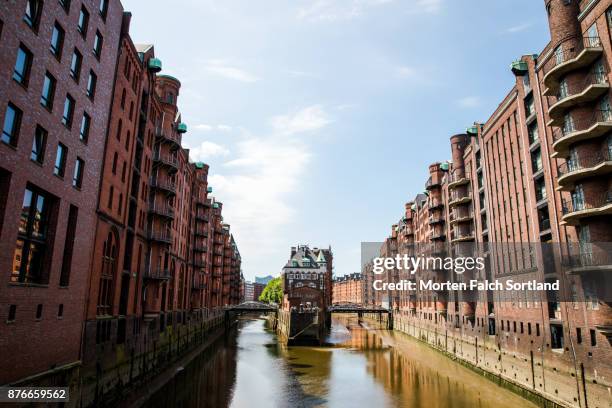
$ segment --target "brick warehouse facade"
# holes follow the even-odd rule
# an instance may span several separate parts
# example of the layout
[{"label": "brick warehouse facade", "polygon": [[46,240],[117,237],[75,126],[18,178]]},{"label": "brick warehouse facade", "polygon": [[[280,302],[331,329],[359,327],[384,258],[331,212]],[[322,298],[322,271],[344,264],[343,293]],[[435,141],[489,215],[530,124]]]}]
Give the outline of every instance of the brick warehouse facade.
[{"label": "brick warehouse facade", "polygon": [[0,371],[0,383],[72,383],[75,371],[95,379],[96,395],[105,391],[104,373],[135,357],[162,347],[184,332],[189,333],[218,315],[217,308],[240,301],[241,258],[229,225],[223,222],[222,203],[212,197],[207,164],[189,162],[189,151],[181,147],[181,139],[187,130],[177,106],[181,83],[174,77],[158,74],[162,66],[151,45],[134,45],[129,35],[130,14],[123,11],[120,1],[86,0],[82,1],[17,1],[0,5],[1,109],[3,132],[0,147],[0,252],[7,285],[0,286],[0,311],[6,323],[0,334],[3,366],[11,368]]},{"label": "brick warehouse facade", "polygon": [[348,303],[363,304],[363,282],[361,273],[354,273],[352,274],[348,274],[343,276],[335,277],[333,281],[332,300],[332,304],[341,303]]},{"label": "brick warehouse facade", "polygon": [[[612,271],[612,253],[603,244],[612,241],[612,184],[610,158],[612,151],[612,111],[609,104],[612,54],[612,1],[574,1],[552,0],[545,2],[549,18],[551,41],[539,55],[527,55],[511,64],[516,83],[486,123],[476,123],[464,133],[450,137],[451,161],[431,164],[425,191],[406,204],[403,214],[380,249],[380,256],[394,256],[412,244],[427,244],[431,254],[462,251],[461,243],[561,243],[562,253],[554,254],[555,270],[560,270],[571,288],[574,303],[553,299],[502,299],[489,293],[479,294],[477,301],[449,291],[384,292],[370,289],[374,278],[371,263],[364,267],[364,302],[392,307],[396,311],[394,326],[515,387],[536,397],[541,396],[562,406],[609,407],[612,372],[612,311],[608,301],[599,297],[594,278]],[[544,280],[549,254],[543,251],[511,259],[487,258],[487,269],[491,281],[509,271],[521,271],[523,278]],[[451,278],[443,270],[426,271],[422,278],[443,281]],[[392,270],[384,280],[411,279]]]}]

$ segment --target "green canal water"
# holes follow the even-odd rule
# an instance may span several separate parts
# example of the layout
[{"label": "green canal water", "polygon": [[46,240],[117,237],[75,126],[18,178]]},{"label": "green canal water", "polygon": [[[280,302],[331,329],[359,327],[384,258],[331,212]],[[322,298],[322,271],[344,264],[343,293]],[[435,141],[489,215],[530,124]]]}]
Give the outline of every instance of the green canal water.
[{"label": "green canal water", "polygon": [[236,328],[191,362],[147,401],[146,407],[338,407],[390,407],[457,408],[488,407],[501,408],[536,407],[531,403],[483,378],[406,335],[381,329],[361,327],[354,319],[335,320],[325,347],[287,347],[278,343],[275,334],[266,328],[265,320],[241,320]]}]

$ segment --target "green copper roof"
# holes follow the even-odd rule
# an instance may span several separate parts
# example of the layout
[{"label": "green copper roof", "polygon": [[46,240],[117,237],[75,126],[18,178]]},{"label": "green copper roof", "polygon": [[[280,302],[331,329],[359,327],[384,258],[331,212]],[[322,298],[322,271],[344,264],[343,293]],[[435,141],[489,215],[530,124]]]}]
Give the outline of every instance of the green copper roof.
[{"label": "green copper roof", "polygon": [[474,125],[474,126],[469,127],[466,129],[466,133],[470,136],[477,136],[478,132],[478,126]]},{"label": "green copper roof", "polygon": [[512,71],[515,75],[520,76],[525,75],[528,71],[528,67],[527,62],[519,60],[512,62],[510,67]]},{"label": "green copper roof", "polygon": [[156,58],[150,58],[148,62],[148,68],[154,72],[160,72],[162,69],[162,63],[160,59]]},{"label": "green copper roof", "polygon": [[184,123],[182,122],[177,125],[177,130],[179,133],[183,133],[187,132],[187,125]]},{"label": "green copper roof", "polygon": [[213,206],[213,208],[218,209],[219,208],[219,204],[218,203],[214,203]]},{"label": "green copper roof", "polygon": [[203,162],[198,162],[194,163],[194,164],[197,169],[203,169],[205,167],[205,163]]},{"label": "green copper roof", "polygon": [[210,185],[208,188],[207,186],[207,191],[208,193],[212,193],[213,191],[213,189]]},{"label": "green copper roof", "polygon": [[447,162],[443,162],[445,163],[441,163],[440,168],[440,169],[444,171],[448,171],[449,167],[449,163]]}]

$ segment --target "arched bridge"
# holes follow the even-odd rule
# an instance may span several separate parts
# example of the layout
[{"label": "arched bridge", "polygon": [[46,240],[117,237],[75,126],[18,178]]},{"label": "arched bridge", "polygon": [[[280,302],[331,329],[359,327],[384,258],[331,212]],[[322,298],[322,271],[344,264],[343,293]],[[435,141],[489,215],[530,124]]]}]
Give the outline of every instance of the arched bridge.
[{"label": "arched bridge", "polygon": [[378,306],[374,306],[358,304],[350,303],[336,303],[327,308],[327,311],[331,313],[375,313],[390,314],[393,312],[391,310]]},{"label": "arched bridge", "polygon": [[277,306],[255,301],[249,301],[239,304],[226,307],[225,311],[246,312],[276,312],[279,308]]}]

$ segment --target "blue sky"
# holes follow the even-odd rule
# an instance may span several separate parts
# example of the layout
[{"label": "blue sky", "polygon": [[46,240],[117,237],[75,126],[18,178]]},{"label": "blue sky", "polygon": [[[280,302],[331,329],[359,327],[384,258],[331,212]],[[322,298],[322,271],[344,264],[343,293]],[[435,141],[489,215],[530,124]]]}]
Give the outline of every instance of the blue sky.
[{"label": "blue sky", "polygon": [[477,121],[485,121],[515,82],[508,64],[523,54],[539,53],[549,39],[543,0],[316,0],[312,1],[248,0],[175,0],[170,8],[165,3],[140,0],[123,0],[124,8],[132,12],[131,36],[136,43],[154,43],[156,55],[163,60],[163,72],[178,77],[182,83],[179,105],[190,130],[183,138],[183,144],[191,150],[191,158],[211,164],[210,179],[216,198],[224,203],[225,222],[230,223],[243,258],[245,278],[279,273],[293,244],[306,243],[320,247],[333,246],[336,275],[359,271],[361,241],[382,241],[389,233],[391,224],[401,218],[403,204],[423,189],[429,163],[450,159],[449,137]]}]

